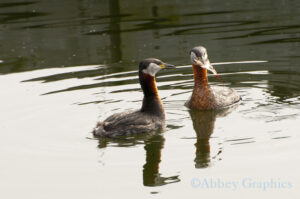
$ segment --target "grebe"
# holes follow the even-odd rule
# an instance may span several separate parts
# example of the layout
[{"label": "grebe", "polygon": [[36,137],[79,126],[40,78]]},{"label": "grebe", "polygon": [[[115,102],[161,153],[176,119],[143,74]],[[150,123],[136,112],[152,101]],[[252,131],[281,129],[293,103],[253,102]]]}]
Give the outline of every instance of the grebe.
[{"label": "grebe", "polygon": [[158,94],[158,90],[156,85],[155,74],[162,69],[169,68],[175,68],[175,66],[168,64],[164,63],[158,59],[150,58],[144,60],[140,62],[139,67],[139,80],[144,96],[142,106],[140,110],[123,112],[114,114],[109,117],[103,122],[98,122],[96,126],[93,131],[94,136],[107,136],[112,137],[121,135],[125,135],[141,133],[145,133],[156,130],[164,128],[165,124],[165,114],[163,106],[160,98]]},{"label": "grebe", "polygon": [[211,65],[205,48],[201,46],[193,48],[190,52],[190,57],[192,64],[194,76],[194,87],[191,98],[184,104],[190,109],[207,110],[212,110],[225,108],[240,101],[241,98],[239,94],[231,88],[219,86],[212,86],[208,85],[207,74],[207,70],[211,71],[213,74],[217,75],[217,73],[213,66]]}]

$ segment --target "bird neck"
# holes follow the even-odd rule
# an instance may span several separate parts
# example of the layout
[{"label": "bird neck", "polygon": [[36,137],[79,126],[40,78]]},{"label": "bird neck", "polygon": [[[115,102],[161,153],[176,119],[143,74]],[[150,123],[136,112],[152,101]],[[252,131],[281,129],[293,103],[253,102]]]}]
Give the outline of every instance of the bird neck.
[{"label": "bird neck", "polygon": [[214,95],[209,85],[208,86],[207,75],[207,70],[193,64],[194,80],[195,83],[191,99],[190,100],[188,106],[192,109],[204,109],[209,110],[207,109],[212,109],[215,105]]},{"label": "bird neck", "polygon": [[206,87],[208,86],[207,73],[207,69],[205,69],[201,67],[196,65],[192,65],[193,68],[194,80],[195,87],[203,86]]},{"label": "bird neck", "polygon": [[164,114],[164,110],[159,96],[158,93],[158,89],[157,89],[155,77],[148,74],[141,73],[140,76],[140,82],[144,95],[143,102],[141,110],[143,112],[145,112],[156,115],[162,115]]}]

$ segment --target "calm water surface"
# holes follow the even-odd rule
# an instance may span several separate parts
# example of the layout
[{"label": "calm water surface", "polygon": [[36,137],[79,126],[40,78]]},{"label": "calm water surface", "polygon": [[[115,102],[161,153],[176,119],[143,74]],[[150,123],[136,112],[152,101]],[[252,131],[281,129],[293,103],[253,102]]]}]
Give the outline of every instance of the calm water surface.
[{"label": "calm water surface", "polygon": [[[124,197],[139,198],[218,198],[222,197],[239,198],[267,197],[280,198],[284,197],[299,198],[300,175],[298,171],[300,164],[299,126],[300,120],[300,5],[299,1],[239,1],[235,0],[225,1],[136,1],[125,2],[116,0],[91,1],[87,0],[69,1],[0,1],[0,88],[1,92],[0,115],[0,198],[110,198]],[[167,116],[167,128],[165,132],[109,139],[94,139],[90,132],[98,120],[102,120],[111,114],[130,109],[138,109],[141,105],[142,94],[137,77],[137,68],[139,61],[148,57],[154,57],[179,66],[176,70],[161,71],[156,79]],[[211,61],[220,75],[220,79],[209,76],[210,84],[229,86],[238,91],[243,99],[239,105],[219,112],[203,111],[191,111],[182,105],[190,95],[193,87],[192,69],[189,65],[189,50],[196,45],[206,46]],[[238,61],[252,61],[256,60],[267,61],[259,62],[231,63]]]}]

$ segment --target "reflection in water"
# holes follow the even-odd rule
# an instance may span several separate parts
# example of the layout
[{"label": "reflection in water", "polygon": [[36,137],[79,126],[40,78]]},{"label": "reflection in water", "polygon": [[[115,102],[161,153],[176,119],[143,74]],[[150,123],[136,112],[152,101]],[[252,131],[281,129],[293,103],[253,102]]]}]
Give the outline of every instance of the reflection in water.
[{"label": "reflection in water", "polygon": [[[269,89],[268,91],[272,96],[279,97],[276,99],[280,102],[286,102],[286,100],[291,98],[298,97],[300,94],[300,89],[299,85],[300,81],[299,74],[300,70],[294,71],[293,72],[285,70],[286,69],[282,69],[277,71],[275,70],[270,70],[270,74],[271,74],[268,80]],[[293,63],[293,65],[298,65],[297,63]]]},{"label": "reflection in water", "polygon": [[145,142],[146,158],[146,162],[143,167],[143,182],[145,186],[158,186],[165,185],[171,183],[179,182],[180,181],[179,176],[162,177],[160,173],[159,172],[159,164],[161,161],[161,151],[163,148],[165,139],[161,135],[157,134],[159,135],[155,135]]},{"label": "reflection in water", "polygon": [[109,3],[110,16],[112,16],[110,19],[110,25],[111,35],[110,33],[111,46],[110,46],[112,58],[111,59],[115,62],[122,60],[121,42],[120,29],[120,20],[121,22],[120,11],[119,0],[110,0]]},{"label": "reflection in water", "polygon": [[144,134],[131,136],[126,136],[118,138],[100,138],[98,148],[105,148],[110,145],[118,147],[127,147],[134,146],[138,144],[145,144],[144,148],[146,152],[146,162],[143,167],[143,182],[144,186],[160,186],[168,184],[173,183],[179,182],[180,180],[178,175],[167,177],[163,177],[159,170],[159,165],[161,161],[161,152],[164,146],[165,138],[159,133],[152,133],[148,134]]},{"label": "reflection in water", "polygon": [[193,127],[196,133],[197,137],[197,141],[195,144],[196,148],[195,167],[196,168],[204,168],[209,166],[210,164],[210,149],[209,140],[212,133],[213,133],[214,125],[216,119],[216,115],[214,111],[204,111],[190,110],[189,112],[193,123]]},{"label": "reflection in water", "polygon": [[[194,160],[195,164],[195,168],[205,168],[211,166],[210,147],[209,140],[212,134],[214,129],[214,125],[217,117],[223,117],[227,115],[233,111],[239,105],[237,104],[234,105],[227,109],[219,110],[208,111],[190,110],[189,112],[193,123],[193,127],[195,131],[197,136],[197,140],[195,144],[196,148],[196,156]],[[222,152],[221,148],[217,155],[218,155]]]}]

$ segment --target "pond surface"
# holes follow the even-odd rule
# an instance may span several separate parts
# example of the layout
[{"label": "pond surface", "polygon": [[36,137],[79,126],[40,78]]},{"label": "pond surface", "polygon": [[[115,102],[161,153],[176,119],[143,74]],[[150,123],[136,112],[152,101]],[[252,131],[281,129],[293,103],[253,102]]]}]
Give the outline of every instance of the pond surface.
[{"label": "pond surface", "polygon": [[[15,1],[0,2],[0,88],[1,92],[0,115],[0,198],[115,198],[119,197],[144,198],[184,198],[219,197],[242,198],[265,197],[280,198],[284,197],[299,198],[300,175],[298,171],[300,164],[300,102],[300,1],[240,1],[236,0],[222,1],[124,1],[113,0],[93,1],[88,0],[68,1]],[[137,109],[141,107],[142,94],[137,76],[138,61],[149,57],[155,57],[178,66],[177,69],[159,72],[157,79],[159,93],[165,107],[167,127],[165,132],[125,137],[117,139],[95,139],[90,133],[97,121],[102,120],[111,114],[130,109]],[[198,44],[206,47],[211,61],[220,75],[219,79],[209,75],[209,84],[233,87],[244,99],[239,105],[220,112],[197,112],[188,110],[183,104],[191,94],[193,86],[193,76],[189,61],[189,50]]]}]

